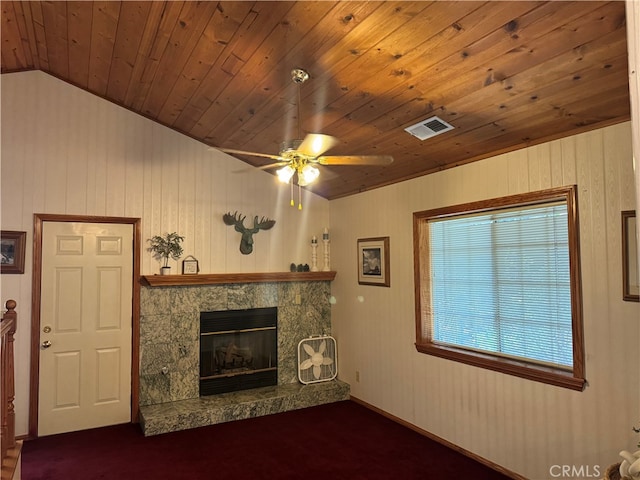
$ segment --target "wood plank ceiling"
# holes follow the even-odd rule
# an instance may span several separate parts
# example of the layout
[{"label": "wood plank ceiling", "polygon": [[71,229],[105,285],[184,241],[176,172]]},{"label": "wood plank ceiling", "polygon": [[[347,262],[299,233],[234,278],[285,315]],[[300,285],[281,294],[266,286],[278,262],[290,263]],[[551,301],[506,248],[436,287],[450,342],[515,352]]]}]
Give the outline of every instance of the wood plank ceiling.
[{"label": "wood plank ceiling", "polygon": [[[38,69],[210,145],[277,155],[281,142],[310,132],[334,135],[341,142],[327,154],[390,154],[396,159],[391,166],[322,166],[319,182],[309,188],[330,200],[557,138],[630,119],[624,2],[428,1],[400,2],[162,1],[2,1],[2,73]],[[434,115],[452,124],[455,129],[423,142],[410,135],[403,128]],[[298,91],[289,74],[294,67],[304,67],[312,77],[300,87],[301,123],[298,127]],[[254,167],[272,162],[264,157],[237,156]]]}]

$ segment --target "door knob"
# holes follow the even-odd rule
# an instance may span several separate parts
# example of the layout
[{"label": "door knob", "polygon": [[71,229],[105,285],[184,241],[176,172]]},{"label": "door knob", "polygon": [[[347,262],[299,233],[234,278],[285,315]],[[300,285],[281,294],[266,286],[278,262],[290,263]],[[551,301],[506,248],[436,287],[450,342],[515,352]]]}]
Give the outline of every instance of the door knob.
[{"label": "door knob", "polygon": [[47,341],[42,342],[42,348],[44,349],[49,348],[52,344],[49,340],[45,340]]}]

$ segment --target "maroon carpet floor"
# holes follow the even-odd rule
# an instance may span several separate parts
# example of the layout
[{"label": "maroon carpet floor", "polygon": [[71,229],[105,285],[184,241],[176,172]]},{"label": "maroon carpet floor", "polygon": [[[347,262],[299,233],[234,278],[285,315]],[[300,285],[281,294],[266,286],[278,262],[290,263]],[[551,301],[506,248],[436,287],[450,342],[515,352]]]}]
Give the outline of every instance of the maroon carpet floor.
[{"label": "maroon carpet floor", "polygon": [[361,480],[453,479],[500,480],[509,478],[481,464],[351,401],[344,401],[322,406],[145,438],[137,425],[128,424],[39,438],[23,443],[22,480],[111,480],[218,479],[233,480],[256,479],[338,479]]}]

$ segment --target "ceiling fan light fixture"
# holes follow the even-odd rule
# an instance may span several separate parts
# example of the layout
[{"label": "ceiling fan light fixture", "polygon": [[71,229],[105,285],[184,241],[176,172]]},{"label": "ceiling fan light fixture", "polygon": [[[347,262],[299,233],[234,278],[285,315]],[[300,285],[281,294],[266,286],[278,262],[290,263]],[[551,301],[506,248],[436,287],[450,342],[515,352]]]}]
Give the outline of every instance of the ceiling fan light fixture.
[{"label": "ceiling fan light fixture", "polygon": [[313,165],[307,164],[299,171],[298,181],[300,185],[305,186],[315,181],[319,176],[319,169]]},{"label": "ceiling fan light fixture", "polygon": [[276,171],[279,180],[283,183],[289,183],[289,182],[294,174],[295,173],[295,169],[289,165],[287,165]]}]

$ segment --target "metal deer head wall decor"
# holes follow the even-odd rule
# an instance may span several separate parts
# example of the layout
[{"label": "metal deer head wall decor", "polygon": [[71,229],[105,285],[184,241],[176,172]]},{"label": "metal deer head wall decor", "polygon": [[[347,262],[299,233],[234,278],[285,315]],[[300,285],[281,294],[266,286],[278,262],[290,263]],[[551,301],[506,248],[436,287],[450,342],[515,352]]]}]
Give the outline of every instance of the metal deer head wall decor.
[{"label": "metal deer head wall decor", "polygon": [[245,255],[252,253],[254,240],[253,239],[253,234],[257,234],[259,230],[266,230],[270,229],[275,225],[276,221],[263,217],[259,221],[257,216],[254,217],[254,224],[253,228],[248,228],[244,226],[244,220],[247,215],[243,216],[236,211],[233,215],[229,212],[223,215],[223,220],[226,225],[230,226],[234,226],[236,231],[241,233],[240,252]]}]

